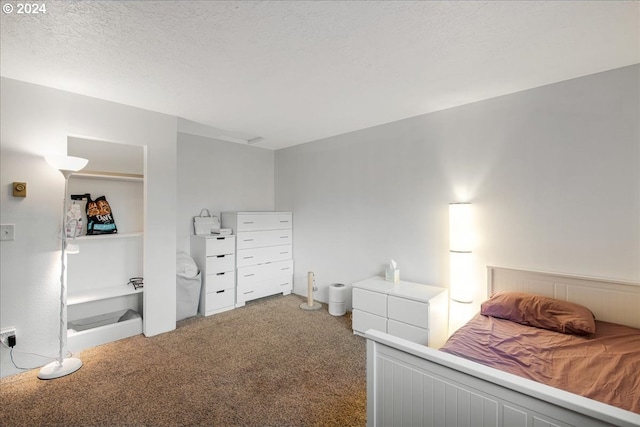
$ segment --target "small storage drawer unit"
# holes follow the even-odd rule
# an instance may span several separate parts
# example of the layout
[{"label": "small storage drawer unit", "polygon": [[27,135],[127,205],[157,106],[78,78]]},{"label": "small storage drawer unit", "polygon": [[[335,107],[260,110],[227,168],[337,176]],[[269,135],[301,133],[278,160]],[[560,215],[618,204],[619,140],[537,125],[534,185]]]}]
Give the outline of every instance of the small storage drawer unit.
[{"label": "small storage drawer unit", "polygon": [[236,282],[235,277],[235,235],[191,235],[191,255],[201,271],[202,285],[199,306],[199,313],[206,316],[233,309],[235,305]]},{"label": "small storage drawer unit", "polygon": [[232,229],[237,238],[236,266],[237,272],[236,307],[244,306],[247,301],[279,293],[285,295],[291,293],[293,288],[292,212],[223,212],[221,216],[222,220],[222,227]]},{"label": "small storage drawer unit", "polygon": [[401,281],[397,284],[391,283],[380,277],[373,277],[353,284],[353,319],[352,326],[355,334],[362,335],[369,329],[374,329],[418,343],[438,348],[444,344],[448,335],[448,290],[444,288]]}]

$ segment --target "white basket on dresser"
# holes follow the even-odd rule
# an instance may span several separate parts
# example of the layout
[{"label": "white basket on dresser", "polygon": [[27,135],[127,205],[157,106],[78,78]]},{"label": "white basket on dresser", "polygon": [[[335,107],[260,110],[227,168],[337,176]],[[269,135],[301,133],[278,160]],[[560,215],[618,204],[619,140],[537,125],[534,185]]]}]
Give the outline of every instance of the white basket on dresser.
[{"label": "white basket on dresser", "polygon": [[280,293],[284,295],[291,294],[293,287],[292,212],[222,212],[222,228],[231,228],[237,237],[236,254],[236,307],[244,306],[247,301]]}]

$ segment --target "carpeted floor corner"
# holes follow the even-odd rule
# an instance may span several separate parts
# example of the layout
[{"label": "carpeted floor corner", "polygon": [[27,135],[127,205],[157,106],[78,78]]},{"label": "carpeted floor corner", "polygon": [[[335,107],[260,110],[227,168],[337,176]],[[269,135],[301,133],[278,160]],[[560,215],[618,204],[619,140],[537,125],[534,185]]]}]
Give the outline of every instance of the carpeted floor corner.
[{"label": "carpeted floor corner", "polygon": [[0,380],[0,399],[3,408],[0,425],[5,426],[345,426],[364,426],[366,422],[366,344],[363,338],[352,334],[350,316],[330,316],[325,305],[318,311],[303,311],[298,306],[306,300],[294,295],[269,297],[251,302],[244,307],[209,317],[195,317],[178,322],[176,331],[148,338],[141,335],[83,351],[79,356],[85,365],[69,377],[47,381],[38,380],[36,369]]}]

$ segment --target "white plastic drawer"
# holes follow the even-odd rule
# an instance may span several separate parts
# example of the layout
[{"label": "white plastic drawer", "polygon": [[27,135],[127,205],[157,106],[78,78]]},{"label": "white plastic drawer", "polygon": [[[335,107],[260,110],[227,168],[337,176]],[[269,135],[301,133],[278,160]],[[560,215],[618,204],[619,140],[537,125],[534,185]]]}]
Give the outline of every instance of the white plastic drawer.
[{"label": "white plastic drawer", "polygon": [[238,268],[253,265],[287,260],[292,258],[292,245],[283,245],[281,246],[274,246],[261,248],[241,249],[237,251],[237,264]]},{"label": "white plastic drawer", "polygon": [[235,236],[219,236],[215,237],[206,237],[206,256],[225,254],[231,254],[235,252]]},{"label": "white plastic drawer", "polygon": [[206,294],[206,312],[208,313],[212,311],[217,310],[224,307],[233,306],[235,301],[234,289],[227,289]]},{"label": "white plastic drawer", "polygon": [[363,334],[369,329],[374,329],[383,332],[387,333],[387,319],[383,317],[372,314],[355,309],[353,309],[352,314],[352,326],[353,330]]},{"label": "white plastic drawer", "polygon": [[237,287],[237,302],[240,304],[247,301],[266,296],[281,293],[286,294],[290,294],[292,290],[292,276],[287,277],[277,278],[271,278],[263,281],[245,285],[241,285]]},{"label": "white plastic drawer", "polygon": [[270,230],[264,231],[242,232],[237,237],[237,249],[243,249],[281,245],[290,245],[292,242],[292,229],[286,229],[284,230]]},{"label": "white plastic drawer", "polygon": [[205,284],[206,288],[205,293],[209,293],[225,289],[233,289],[234,285],[235,273],[231,271],[216,273],[205,276]]},{"label": "white plastic drawer", "polygon": [[267,230],[284,229],[292,229],[292,213],[263,213],[257,214],[244,214],[238,215],[237,222],[237,227],[236,234],[245,231]]},{"label": "white plastic drawer", "polygon": [[233,271],[235,267],[235,258],[234,254],[227,254],[225,255],[209,256],[206,260],[206,271],[207,275],[216,273],[221,272]]},{"label": "white plastic drawer", "polygon": [[353,308],[387,318],[387,295],[380,293],[357,288],[353,288],[352,300]]},{"label": "white plastic drawer", "polygon": [[427,329],[430,327],[429,322],[429,304],[397,297],[390,295],[388,298],[388,318],[419,327]]},{"label": "white plastic drawer", "polygon": [[393,320],[389,319],[387,324],[389,334],[423,345],[429,345],[429,330]]},{"label": "white plastic drawer", "polygon": [[266,280],[272,278],[291,278],[293,274],[293,260],[288,260],[286,261],[277,262],[266,264],[238,268],[237,275],[238,273],[237,280],[238,285],[248,285]]}]

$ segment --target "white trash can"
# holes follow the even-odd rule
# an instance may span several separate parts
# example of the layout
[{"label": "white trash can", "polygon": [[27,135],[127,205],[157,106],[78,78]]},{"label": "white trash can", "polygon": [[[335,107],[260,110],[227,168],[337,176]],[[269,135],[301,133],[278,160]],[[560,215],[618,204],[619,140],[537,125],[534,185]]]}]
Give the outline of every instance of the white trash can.
[{"label": "white trash can", "polygon": [[346,299],[347,287],[343,284],[336,283],[331,285],[329,289],[329,313],[334,316],[343,316],[346,312]]}]

